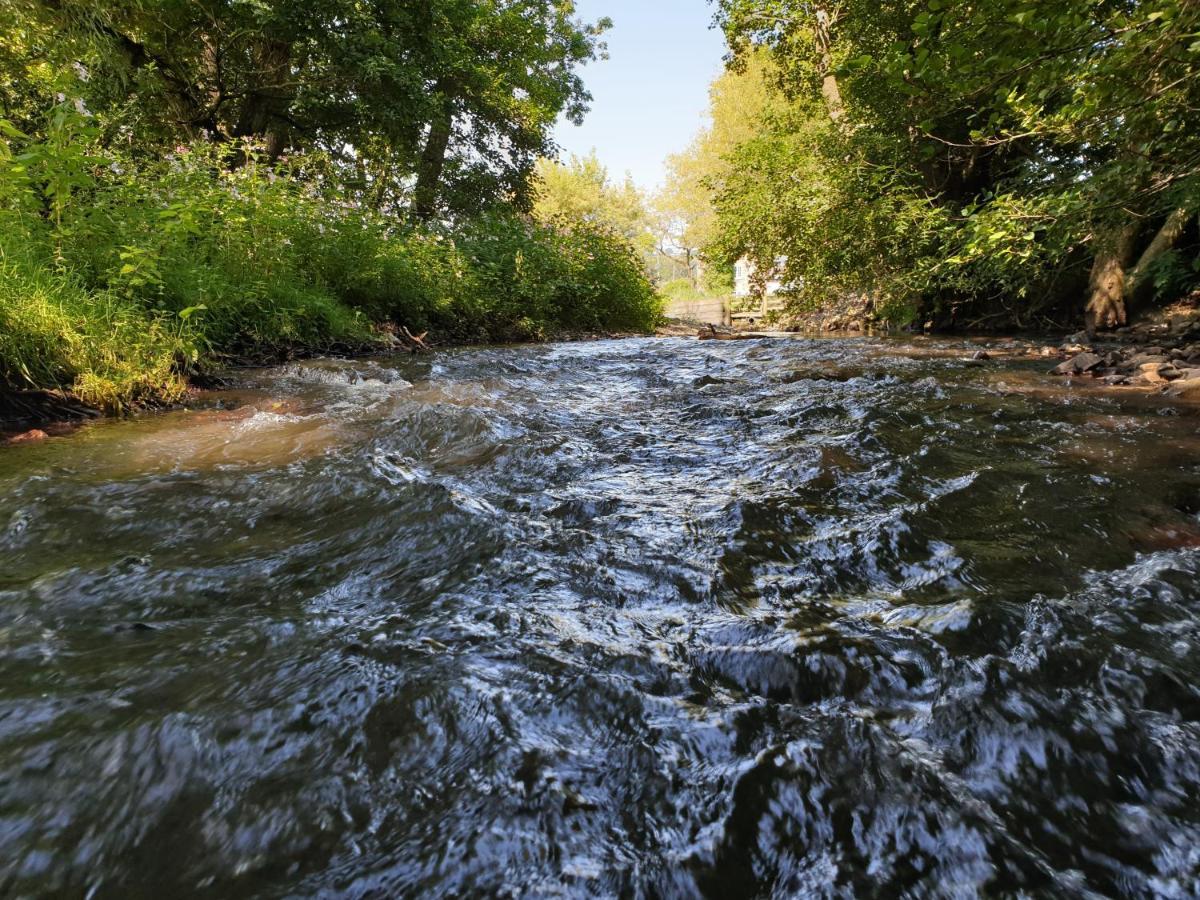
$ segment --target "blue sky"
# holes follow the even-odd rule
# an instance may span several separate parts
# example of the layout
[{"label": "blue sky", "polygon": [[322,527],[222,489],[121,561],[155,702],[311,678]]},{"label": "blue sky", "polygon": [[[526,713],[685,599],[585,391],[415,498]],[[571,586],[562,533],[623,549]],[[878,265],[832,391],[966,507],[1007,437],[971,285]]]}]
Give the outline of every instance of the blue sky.
[{"label": "blue sky", "polygon": [[583,69],[584,81],[595,99],[582,127],[560,120],[554,134],[566,157],[570,152],[582,155],[595,148],[601,161],[617,179],[629,171],[640,186],[649,189],[661,182],[665,157],[686,147],[706,116],[708,84],[721,72],[725,44],[719,31],[709,29],[714,9],[706,0],[577,0],[578,16],[590,22],[608,15],[615,25],[606,35],[611,59],[593,62]]}]

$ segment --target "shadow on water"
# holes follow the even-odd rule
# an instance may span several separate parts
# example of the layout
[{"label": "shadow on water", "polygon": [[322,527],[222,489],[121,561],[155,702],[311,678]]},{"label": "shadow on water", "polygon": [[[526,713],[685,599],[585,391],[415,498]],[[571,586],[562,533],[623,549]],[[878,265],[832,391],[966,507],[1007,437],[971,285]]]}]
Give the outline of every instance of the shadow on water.
[{"label": "shadow on water", "polygon": [[1200,888],[1200,419],[1064,391],[1020,364],[968,369],[954,352],[913,357],[886,340],[709,342],[670,339],[450,352],[430,360],[321,361],[255,374],[208,409],[91,426],[76,436],[0,454],[0,891],[7,895],[168,896],[632,895],[637,896],[1096,894],[1193,896]]}]

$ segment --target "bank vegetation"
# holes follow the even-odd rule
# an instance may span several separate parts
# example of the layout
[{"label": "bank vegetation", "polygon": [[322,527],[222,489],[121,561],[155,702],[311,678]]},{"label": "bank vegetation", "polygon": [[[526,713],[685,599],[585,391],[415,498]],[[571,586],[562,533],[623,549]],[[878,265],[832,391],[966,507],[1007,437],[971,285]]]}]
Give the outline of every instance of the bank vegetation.
[{"label": "bank vegetation", "polygon": [[6,27],[0,46],[0,394],[52,390],[109,410],[177,399],[194,376],[236,361],[385,346],[390,328],[430,331],[440,341],[529,340],[567,331],[650,329],[659,307],[638,250],[607,223],[534,217],[536,161],[554,152],[549,130],[561,113],[578,120],[588,106],[579,68],[602,52],[605,22],[582,23],[570,3],[547,0],[433,0],[427,3],[300,2],[1,0]]}]

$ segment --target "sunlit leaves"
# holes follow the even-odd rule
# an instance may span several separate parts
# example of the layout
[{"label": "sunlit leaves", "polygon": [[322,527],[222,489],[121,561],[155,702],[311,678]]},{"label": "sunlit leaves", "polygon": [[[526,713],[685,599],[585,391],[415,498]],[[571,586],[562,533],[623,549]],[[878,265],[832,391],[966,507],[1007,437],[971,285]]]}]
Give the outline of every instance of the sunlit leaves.
[{"label": "sunlit leaves", "polygon": [[[796,113],[790,122],[779,117],[738,155],[745,171],[730,183],[721,201],[717,244],[726,252],[749,251],[765,258],[786,255],[795,276],[810,285],[833,284],[837,290],[919,295],[935,305],[951,294],[955,304],[992,301],[1005,295],[1026,296],[1031,304],[1056,302],[1054,291],[1070,292],[1088,265],[1093,233],[1123,216],[1136,215],[1150,229],[1175,207],[1200,208],[1200,40],[1200,6],[1180,0],[1072,0],[1051,4],[1020,0],[915,0],[887,5],[861,0],[721,0],[721,20],[736,54],[756,45],[772,48]],[[822,10],[835,23],[831,52],[845,108],[844,124],[818,139],[799,138],[819,117],[821,47],[814,39],[814,20]],[[806,194],[823,196],[820,204],[801,200]]]}]

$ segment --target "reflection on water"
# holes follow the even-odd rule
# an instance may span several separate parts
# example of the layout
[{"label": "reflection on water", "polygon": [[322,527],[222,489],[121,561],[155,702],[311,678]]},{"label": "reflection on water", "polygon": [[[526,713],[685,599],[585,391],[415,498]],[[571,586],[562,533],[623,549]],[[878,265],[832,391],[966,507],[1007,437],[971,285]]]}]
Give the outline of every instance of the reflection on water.
[{"label": "reflection on water", "polygon": [[431,359],[309,363],[256,374],[203,410],[91,426],[75,436],[0,453],[0,891],[8,895],[172,896],[629,895],[658,896],[1109,894],[1193,896],[1200,887],[1200,420],[1187,413],[1061,390],[1032,362],[963,366],[963,347],[940,343],[915,354],[883,340],[705,342],[670,339],[451,352]]}]

